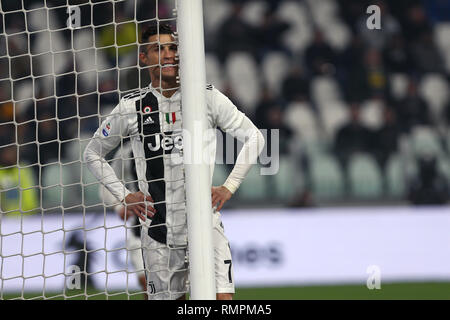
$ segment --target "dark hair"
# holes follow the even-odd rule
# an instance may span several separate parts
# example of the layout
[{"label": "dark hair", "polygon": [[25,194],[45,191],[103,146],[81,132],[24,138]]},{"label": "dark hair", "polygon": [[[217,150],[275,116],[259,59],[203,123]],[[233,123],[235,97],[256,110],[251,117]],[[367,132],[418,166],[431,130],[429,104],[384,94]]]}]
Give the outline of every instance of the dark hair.
[{"label": "dark hair", "polygon": [[145,45],[148,41],[149,37],[159,34],[173,34],[174,32],[169,24],[153,24],[149,26],[142,32],[141,39],[141,43]]}]

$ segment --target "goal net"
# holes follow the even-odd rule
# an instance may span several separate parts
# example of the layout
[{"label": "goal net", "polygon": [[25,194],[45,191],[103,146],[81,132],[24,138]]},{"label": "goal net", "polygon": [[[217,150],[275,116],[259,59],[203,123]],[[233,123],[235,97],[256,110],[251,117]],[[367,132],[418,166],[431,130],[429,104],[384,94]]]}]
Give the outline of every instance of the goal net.
[{"label": "goal net", "polygon": [[[89,171],[83,159],[83,153],[94,132],[106,118],[122,97],[148,85],[150,81],[147,68],[139,62],[139,53],[142,49],[141,30],[152,24],[166,23],[176,29],[176,0],[0,0],[0,206],[0,299],[144,299],[146,291],[139,233],[139,223],[133,217],[124,222],[120,215],[122,209],[118,202]],[[138,179],[133,172],[133,154],[129,152],[129,141],[123,136],[120,145],[106,156],[107,161],[130,190],[137,190]],[[177,115],[170,115],[169,122]]]}]

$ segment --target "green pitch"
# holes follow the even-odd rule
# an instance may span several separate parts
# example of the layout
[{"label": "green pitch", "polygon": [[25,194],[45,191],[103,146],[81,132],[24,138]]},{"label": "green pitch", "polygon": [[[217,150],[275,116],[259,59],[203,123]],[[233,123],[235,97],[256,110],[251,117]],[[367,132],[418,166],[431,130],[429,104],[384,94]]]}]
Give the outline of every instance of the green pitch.
[{"label": "green pitch", "polygon": [[251,299],[261,300],[265,299],[282,300],[355,300],[361,299],[366,300],[376,300],[381,299],[390,300],[407,299],[405,300],[420,299],[450,299],[450,283],[397,283],[393,284],[382,284],[379,290],[370,290],[364,285],[330,286],[318,286],[296,287],[249,289],[243,289],[237,290],[236,299]]},{"label": "green pitch", "polygon": [[[450,283],[404,283],[382,284],[380,290],[368,290],[366,286],[362,285],[328,286],[281,287],[267,288],[236,288],[235,300],[324,300],[330,299],[347,300],[355,300],[359,299],[370,300],[384,299],[388,300],[397,299],[403,300],[422,299],[440,299],[450,300]],[[93,289],[87,291],[88,295],[88,299],[103,300],[107,299],[116,300],[136,299],[138,300],[143,299],[143,295],[139,293],[133,294],[129,297],[122,293],[114,293],[106,294]],[[87,298],[84,291],[71,290],[66,293],[69,299],[83,300]],[[42,299],[41,294],[35,293],[25,293],[25,299]],[[20,298],[20,294],[4,294],[2,298],[7,299]],[[62,299],[64,298],[56,293],[47,293],[46,298]]]}]

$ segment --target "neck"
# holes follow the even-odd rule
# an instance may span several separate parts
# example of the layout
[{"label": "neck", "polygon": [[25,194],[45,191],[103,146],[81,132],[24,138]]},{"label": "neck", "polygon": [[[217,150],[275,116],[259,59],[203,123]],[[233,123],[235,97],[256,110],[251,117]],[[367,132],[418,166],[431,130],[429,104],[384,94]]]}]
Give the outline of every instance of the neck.
[{"label": "neck", "polygon": [[164,96],[164,97],[169,98],[178,90],[179,85],[177,84],[175,79],[172,81],[168,81],[157,79],[152,79],[151,84],[153,88],[154,88]]}]

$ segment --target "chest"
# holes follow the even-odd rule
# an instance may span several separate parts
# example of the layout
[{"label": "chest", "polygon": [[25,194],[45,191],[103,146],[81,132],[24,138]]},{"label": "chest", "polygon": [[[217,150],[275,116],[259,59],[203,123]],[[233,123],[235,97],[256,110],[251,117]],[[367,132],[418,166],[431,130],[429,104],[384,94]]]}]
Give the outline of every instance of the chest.
[{"label": "chest", "polygon": [[140,100],[136,101],[136,105],[138,129],[141,141],[143,142],[146,155],[151,158],[166,154],[179,153],[182,149],[182,123],[181,104],[179,99],[161,99],[152,94],[148,94]]}]

